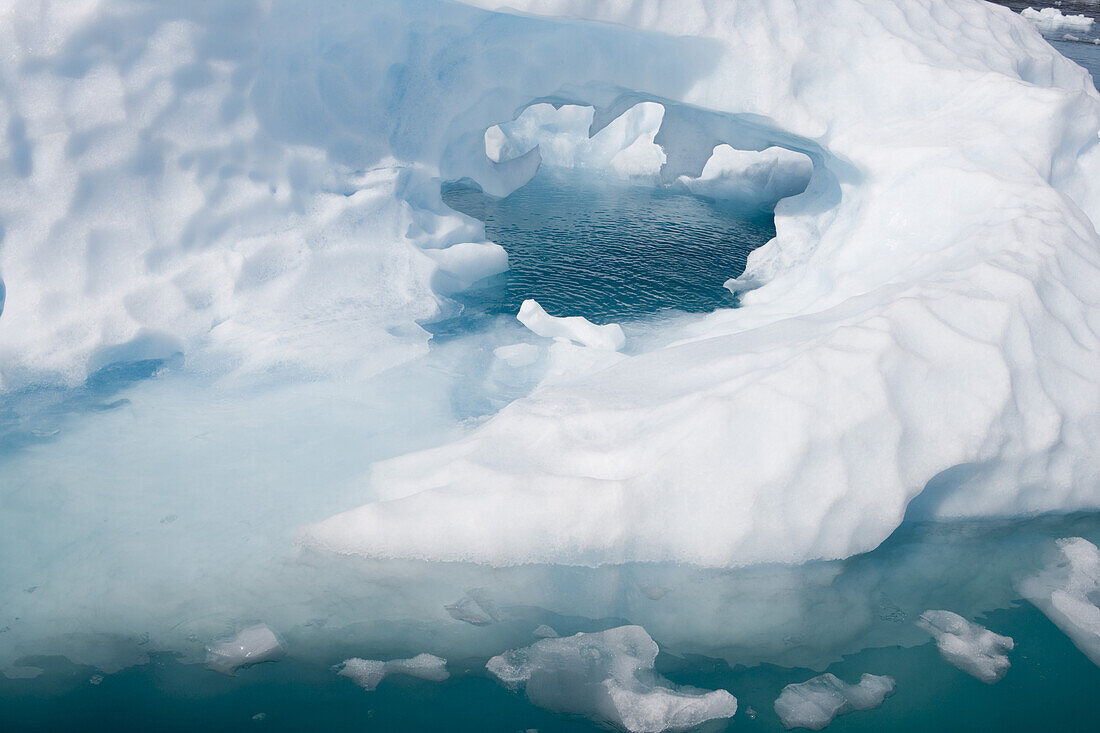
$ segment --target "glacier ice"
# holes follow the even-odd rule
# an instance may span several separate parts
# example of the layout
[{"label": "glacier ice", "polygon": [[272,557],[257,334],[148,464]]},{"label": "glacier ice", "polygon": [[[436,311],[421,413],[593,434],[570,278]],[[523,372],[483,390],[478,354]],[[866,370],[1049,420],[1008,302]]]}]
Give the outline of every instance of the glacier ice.
[{"label": "glacier ice", "polygon": [[1084,15],[1064,15],[1059,8],[1047,7],[1039,10],[1029,7],[1021,11],[1021,16],[1033,23],[1041,31],[1045,33],[1053,33],[1064,30],[1089,30],[1094,23],[1094,19]]},{"label": "glacier ice", "polygon": [[818,730],[826,727],[836,716],[856,710],[867,710],[877,707],[894,691],[895,683],[891,677],[864,673],[857,684],[848,685],[830,672],[801,683],[787,685],[775,702],[774,707],[782,722],[788,729],[799,727]]},{"label": "glacier ice", "polygon": [[950,611],[942,610],[929,610],[922,613],[916,624],[933,636],[942,657],[951,664],[984,682],[991,684],[1002,679],[1011,664],[1006,653],[1014,648],[1013,638],[997,634]]},{"label": "glacier ice", "polygon": [[255,624],[240,631],[230,638],[210,644],[206,649],[206,665],[212,669],[227,674],[232,674],[239,668],[250,665],[279,659],[285,655],[285,648],[279,637],[266,624]]},{"label": "glacier ice", "polygon": [[581,316],[556,317],[549,315],[534,299],[527,299],[522,303],[517,318],[524,326],[537,335],[549,338],[565,339],[584,346],[614,351],[621,349],[626,342],[621,326],[614,324],[598,325]]},{"label": "glacier ice", "polygon": [[640,626],[623,626],[596,633],[579,633],[571,637],[543,639],[528,647],[512,650],[488,660],[487,669],[501,683],[513,689],[522,687],[531,703],[554,711],[584,715],[635,733],[686,730],[710,720],[732,717],[736,712],[738,701],[726,690],[705,691],[671,684],[653,670],[659,647]]},{"label": "glacier ice", "polygon": [[374,690],[386,676],[397,674],[406,675],[430,681],[443,681],[449,678],[445,659],[426,653],[421,653],[412,658],[384,661],[353,658],[345,660],[335,667],[339,675],[348,677],[365,690]]},{"label": "glacier ice", "polygon": [[1056,540],[1060,556],[1049,563],[1043,570],[1021,582],[1019,591],[1046,615],[1095,664],[1100,666],[1100,552],[1096,545],[1081,537],[1070,537]]},{"label": "glacier ice", "polygon": [[[324,619],[378,634],[397,618],[446,628],[448,645],[488,656],[505,623],[457,623],[447,609],[471,587],[491,586],[509,600],[569,612],[553,589],[596,617],[618,617],[620,600],[664,644],[743,659],[824,661],[867,640],[921,642],[912,623],[896,628],[890,618],[948,604],[909,588],[874,596],[890,575],[859,559],[851,572],[829,562],[755,572],[752,563],[849,557],[878,546],[906,517],[967,519],[1098,507],[1097,217],[1100,213],[1100,102],[1085,72],[1056,53],[1023,17],[980,2],[807,2],[641,3],[562,0],[463,3],[385,0],[354,6],[230,0],[211,6],[107,1],[100,4],[9,2],[0,13],[0,129],[8,132],[0,157],[0,381],[6,398],[34,400],[51,389],[83,384],[118,361],[177,358],[164,374],[33,436],[33,451],[4,445],[0,545],[6,614],[0,657],[6,675],[44,647],[106,671],[147,659],[139,636],[201,662],[205,642],[260,614],[286,633],[313,634],[317,597],[354,598]],[[557,341],[547,349],[547,379],[490,417],[467,421],[451,405],[457,386],[422,325],[454,311],[449,295],[506,263],[479,223],[442,205],[440,182],[467,179],[497,197],[528,181],[541,163],[644,174],[667,184],[699,179],[721,145],[744,151],[787,150],[813,161],[805,191],[775,204],[776,234],[734,284],[742,306],[698,318],[653,320],[649,335],[616,354]],[[951,607],[970,618],[1009,599],[1003,589],[968,588],[955,567]],[[528,338],[514,322],[463,355],[492,372],[493,349]],[[517,566],[499,577],[466,565],[450,576],[403,562],[412,557]],[[738,624],[682,623],[694,610],[743,608]],[[824,631],[806,625],[814,604],[835,609],[845,622]],[[539,561],[595,566],[572,587]],[[745,568],[727,578],[679,564]],[[622,600],[598,592],[628,576]],[[492,619],[470,598],[458,613]],[[393,590],[390,574],[416,589],[409,598]],[[510,122],[547,115],[524,132]],[[667,560],[649,568],[603,565]]]}]

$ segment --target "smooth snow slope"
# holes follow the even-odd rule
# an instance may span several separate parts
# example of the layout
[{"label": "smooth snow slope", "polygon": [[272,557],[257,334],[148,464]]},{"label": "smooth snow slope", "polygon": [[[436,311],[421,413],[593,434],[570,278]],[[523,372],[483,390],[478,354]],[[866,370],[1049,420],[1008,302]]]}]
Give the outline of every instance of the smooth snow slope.
[{"label": "smooth snow slope", "polygon": [[504,267],[505,257],[476,224],[440,203],[439,180],[469,178],[500,195],[527,180],[539,162],[538,149],[498,163],[486,156],[486,131],[541,101],[594,106],[593,133],[641,102],[661,103],[662,179],[698,176],[718,144],[754,151],[777,145],[806,153],[816,165],[806,192],[777,204],[777,239],[754,254],[742,281],[744,308],[716,313],[668,346],[538,389],[456,444],[383,464],[374,477],[379,493],[408,498],[368,506],[306,529],[305,543],[342,552],[510,563],[675,559],[718,565],[843,556],[875,546],[899,523],[909,501],[938,475],[930,515],[1036,512],[1097,506],[1100,354],[1095,218],[1100,214],[1100,102],[1084,71],[1057,55],[1022,18],[974,0],[907,2],[525,2],[509,13],[429,0],[369,3],[14,3],[0,22],[0,112],[8,143],[0,154],[0,270],[7,296],[0,322],[0,374],[7,389],[47,382],[76,383],[111,361],[183,354],[188,369],[220,375],[368,375],[424,352],[428,335],[416,324],[439,314],[448,292]]}]

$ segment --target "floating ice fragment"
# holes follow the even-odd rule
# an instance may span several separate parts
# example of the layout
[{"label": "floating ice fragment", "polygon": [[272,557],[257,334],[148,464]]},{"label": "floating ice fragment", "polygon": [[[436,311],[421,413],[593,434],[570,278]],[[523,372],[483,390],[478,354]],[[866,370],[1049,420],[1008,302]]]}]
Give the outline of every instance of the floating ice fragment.
[{"label": "floating ice fragment", "polygon": [[1033,23],[1041,32],[1052,33],[1062,30],[1068,29],[1088,31],[1095,21],[1091,18],[1084,15],[1065,15],[1057,8],[1045,8],[1038,10],[1029,7],[1020,12],[1021,16]]},{"label": "floating ice fragment", "polygon": [[929,610],[922,613],[916,625],[932,634],[942,657],[952,665],[988,684],[998,682],[1011,666],[1006,653],[1014,648],[1013,639],[997,634],[952,612],[944,610]]},{"label": "floating ice fragment", "polygon": [[494,356],[510,366],[516,368],[527,366],[535,362],[539,358],[540,349],[532,344],[518,343],[514,344],[498,347],[493,351]]},{"label": "floating ice fragment", "polygon": [[744,206],[772,209],[779,200],[803,192],[806,188],[813,171],[813,163],[805,154],[777,147],[770,147],[761,151],[738,150],[726,144],[716,146],[698,178],[681,176],[680,181],[695,194],[709,198],[734,202]]},{"label": "floating ice fragment", "polygon": [[1100,666],[1100,610],[1096,603],[1100,593],[1100,552],[1094,544],[1080,537],[1057,539],[1057,543],[1064,560],[1051,563],[1036,575],[1020,583],[1020,593],[1037,607],[1095,664]]},{"label": "floating ice fragment", "polygon": [[596,325],[582,316],[556,317],[549,315],[538,302],[532,299],[527,299],[522,303],[517,318],[522,324],[537,335],[550,338],[563,338],[586,346],[615,351],[621,349],[625,343],[625,337],[619,324]]},{"label": "floating ice fragment", "polygon": [[242,630],[230,639],[212,644],[207,647],[206,663],[209,668],[230,676],[240,667],[278,659],[286,653],[279,637],[266,624],[257,624]]},{"label": "floating ice fragment", "polygon": [[445,659],[423,652],[412,658],[386,661],[351,658],[334,667],[338,674],[349,678],[365,690],[374,690],[385,677],[394,674],[402,674],[430,681],[443,681],[449,678]]},{"label": "floating ice fragment", "polygon": [[859,683],[851,686],[829,672],[802,683],[787,685],[783,690],[773,706],[786,728],[805,727],[816,731],[826,727],[836,716],[855,710],[868,710],[878,706],[894,691],[895,683],[891,677],[863,674]]},{"label": "floating ice fragment", "polygon": [[560,635],[551,627],[545,624],[541,624],[532,631],[533,635],[540,638],[558,638]]},{"label": "floating ice fragment", "polygon": [[489,660],[487,670],[503,684],[513,689],[524,687],[528,699],[535,705],[557,712],[577,714],[636,733],[655,733],[668,730],[686,730],[709,720],[732,717],[737,709],[737,700],[726,690],[706,691],[673,684],[655,672],[654,663],[659,647],[640,626],[623,626],[596,633],[579,633],[571,637],[543,639],[530,646],[506,652]]}]

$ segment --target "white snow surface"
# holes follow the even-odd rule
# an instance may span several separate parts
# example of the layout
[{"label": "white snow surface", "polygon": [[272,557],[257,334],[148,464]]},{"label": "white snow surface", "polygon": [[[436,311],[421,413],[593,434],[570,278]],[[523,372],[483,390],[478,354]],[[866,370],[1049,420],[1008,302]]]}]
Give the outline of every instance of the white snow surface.
[{"label": "white snow surface", "polygon": [[867,710],[877,707],[894,691],[895,683],[891,677],[868,674],[862,674],[859,683],[852,685],[845,683],[833,674],[827,673],[801,683],[786,685],[773,707],[787,729],[798,727],[819,730],[825,728],[838,715],[857,710]]},{"label": "white snow surface", "polygon": [[598,325],[581,316],[572,316],[558,317],[549,315],[538,302],[532,299],[526,299],[521,305],[517,318],[525,327],[537,335],[549,338],[569,340],[583,346],[614,351],[621,349],[625,344],[625,337],[621,327],[617,324]]},{"label": "white snow surface", "polygon": [[1045,33],[1053,33],[1065,30],[1078,30],[1087,31],[1093,26],[1094,19],[1082,14],[1076,15],[1064,15],[1060,9],[1050,7],[1039,10],[1029,7],[1021,11],[1021,16],[1033,23],[1041,31]]},{"label": "white snow surface", "polygon": [[1060,555],[1038,574],[1023,581],[1020,586],[1020,592],[1035,605],[1096,665],[1100,667],[1100,549],[1080,536],[1056,540]]},{"label": "white snow surface", "polygon": [[799,1],[511,0],[506,4],[381,0],[367,4],[69,2],[15,1],[0,9],[0,127],[8,136],[0,152],[0,273],[6,295],[0,321],[0,380],[7,391],[44,383],[76,384],[110,362],[182,355],[186,370],[231,379],[285,374],[341,379],[374,374],[425,353],[428,337],[418,323],[442,314],[448,294],[504,267],[507,258],[476,223],[441,204],[439,181],[469,179],[500,196],[528,180],[541,161],[545,124],[533,125],[534,149],[503,131],[531,105],[592,108],[589,134],[615,131],[583,165],[646,171],[663,155],[660,179],[698,178],[717,145],[752,151],[780,146],[807,155],[815,165],[806,191],[776,204],[776,238],[753,254],[741,279],[742,306],[693,322],[670,320],[656,347],[573,369],[565,358],[553,378],[445,446],[380,464],[364,497],[396,496],[306,527],[304,544],[343,553],[511,564],[542,561],[584,564],[660,559],[718,566],[842,557],[873,548],[899,524],[910,501],[932,482],[937,494],[923,509],[932,517],[1011,515],[1100,506],[1100,338],[1100,262],[1095,222],[1100,213],[1100,101],[1085,71],[1057,54],[1025,18],[977,0],[914,0],[903,7],[874,0]]},{"label": "white snow surface", "polygon": [[528,647],[508,651],[489,660],[486,668],[501,683],[513,689],[523,687],[528,698],[534,704],[556,712],[577,714],[636,733],[655,733],[693,728],[709,720],[727,718],[736,714],[737,700],[726,690],[706,691],[672,684],[652,669],[659,647],[641,626],[623,626],[596,633],[579,633],[565,638],[545,638]]},{"label": "white snow surface", "polygon": [[1006,653],[1014,648],[1013,638],[997,634],[950,611],[942,610],[929,610],[922,613],[916,624],[933,636],[942,657],[952,665],[988,684],[992,684],[1003,678],[1011,664]]},{"label": "white snow surface", "polygon": [[239,668],[263,662],[276,660],[285,655],[285,649],[277,634],[265,624],[255,624],[239,631],[231,638],[206,646],[206,663],[208,667],[224,674],[231,675]]},{"label": "white snow surface", "polygon": [[449,678],[445,659],[426,653],[421,653],[412,658],[384,661],[353,658],[345,660],[335,668],[339,675],[350,678],[358,685],[368,691],[374,690],[387,675],[400,674],[411,676],[430,681],[443,681]]}]

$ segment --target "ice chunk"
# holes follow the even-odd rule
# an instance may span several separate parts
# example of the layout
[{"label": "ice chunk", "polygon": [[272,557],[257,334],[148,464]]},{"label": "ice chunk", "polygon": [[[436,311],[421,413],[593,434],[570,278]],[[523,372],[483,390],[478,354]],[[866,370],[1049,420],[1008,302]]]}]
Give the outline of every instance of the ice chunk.
[{"label": "ice chunk", "polygon": [[1020,592],[1044,613],[1095,664],[1100,666],[1100,591],[1100,549],[1080,536],[1056,540],[1062,556],[1061,560],[1052,562],[1036,575],[1020,583]]},{"label": "ice chunk", "polygon": [[374,690],[383,679],[389,675],[400,674],[411,676],[430,681],[443,681],[449,678],[445,659],[426,653],[422,653],[411,658],[385,661],[351,658],[334,667],[339,675],[348,677],[365,690]]},{"label": "ice chunk", "polygon": [[206,663],[209,668],[231,676],[238,668],[281,658],[286,652],[280,639],[272,629],[262,623],[245,628],[229,639],[211,644],[206,649]]},{"label": "ice chunk", "polygon": [[991,684],[1000,680],[1006,673],[1010,665],[1007,654],[1015,645],[1010,637],[997,634],[952,612],[944,610],[929,610],[922,613],[917,625],[932,634],[942,657],[951,664],[984,682]]},{"label": "ice chunk", "polygon": [[773,707],[787,729],[799,727],[819,730],[827,726],[836,716],[855,710],[868,710],[881,705],[884,699],[894,691],[895,683],[891,677],[863,674],[858,684],[848,685],[829,672],[802,683],[786,685]]},{"label": "ice chunk", "polygon": [[555,629],[545,624],[541,624],[533,630],[532,634],[537,637],[542,638],[556,638],[560,636]]},{"label": "ice chunk", "polygon": [[614,351],[621,349],[625,344],[625,337],[621,328],[618,324],[597,325],[580,316],[560,317],[550,316],[534,299],[527,299],[522,303],[517,319],[530,330],[540,336],[551,338],[563,338],[585,346]]},{"label": "ice chunk", "polygon": [[498,163],[517,158],[537,147],[543,164],[559,168],[589,168],[612,171],[621,176],[656,176],[666,159],[661,147],[653,142],[662,122],[664,108],[659,103],[643,102],[631,107],[590,137],[595,111],[591,106],[538,104],[530,105],[514,120],[488,128],[484,134],[485,152],[489,159]]},{"label": "ice chunk", "polygon": [[726,143],[716,147],[698,179],[684,176],[679,179],[694,193],[710,198],[730,201],[744,206],[772,209],[779,200],[802,192],[806,189],[813,171],[812,161],[805,154],[777,147],[770,147],[761,151],[737,150]]},{"label": "ice chunk", "polygon": [[519,343],[495,348],[493,352],[494,356],[512,367],[517,368],[527,366],[535,362],[538,358],[540,354],[540,349],[532,344]]},{"label": "ice chunk", "polygon": [[672,684],[654,671],[658,647],[642,627],[624,626],[597,633],[579,633],[571,637],[543,639],[528,647],[512,650],[488,660],[487,669],[500,682],[513,689],[523,687],[529,700],[534,704],[557,712],[583,715],[597,721],[614,725],[634,733],[689,729],[709,720],[732,717],[737,709],[737,700],[726,690],[707,691]]},{"label": "ice chunk", "polygon": [[1045,33],[1053,33],[1063,30],[1077,30],[1088,31],[1094,23],[1094,19],[1084,15],[1065,15],[1057,8],[1050,7],[1039,10],[1029,7],[1021,11],[1021,16],[1033,23],[1039,30]]}]

